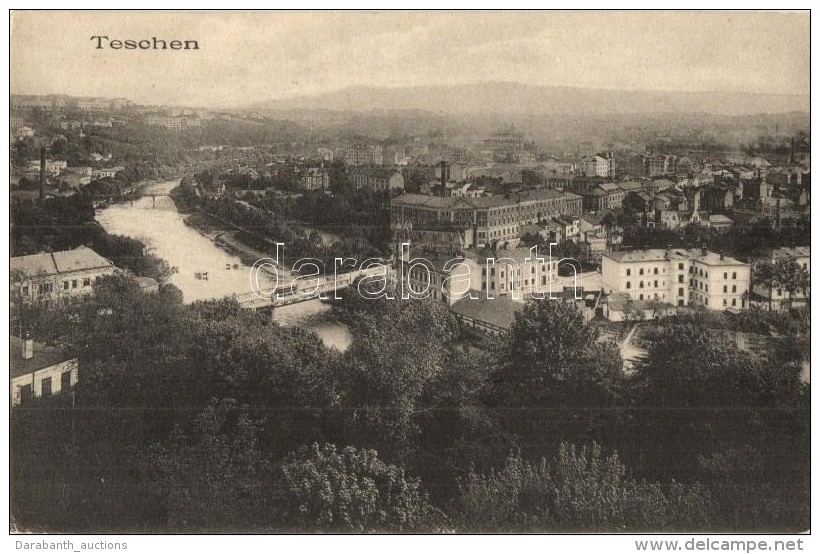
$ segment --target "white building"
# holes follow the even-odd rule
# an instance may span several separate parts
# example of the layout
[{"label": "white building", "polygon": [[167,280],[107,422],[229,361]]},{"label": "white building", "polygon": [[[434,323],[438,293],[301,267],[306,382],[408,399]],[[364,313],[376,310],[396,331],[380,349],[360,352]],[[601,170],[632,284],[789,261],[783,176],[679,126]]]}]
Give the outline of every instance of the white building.
[{"label": "white building", "polygon": [[548,297],[550,293],[560,293],[557,283],[558,277],[557,260],[550,260],[548,252],[537,252],[537,259],[527,247],[500,249],[492,253],[468,251],[463,255],[450,258],[443,256],[419,256],[425,261],[417,264],[410,260],[399,260],[400,276],[417,292],[429,290],[429,299],[451,306],[458,300],[471,296],[484,299],[504,298],[522,302],[539,295]]},{"label": "white building", "polygon": [[18,405],[28,399],[36,397],[47,397],[55,394],[66,393],[71,390],[78,380],[78,359],[67,356],[61,349],[36,343],[31,338],[23,339],[12,336],[10,340],[11,346],[10,375],[10,395],[11,405]]},{"label": "white building", "polygon": [[702,249],[653,249],[605,253],[602,257],[602,283],[605,294],[628,293],[633,300],[654,300],[677,306],[701,305],[710,309],[721,310],[729,308],[742,309],[747,307],[747,294],[750,288],[750,269],[749,265],[732,258]]},{"label": "white building", "polygon": [[92,170],[92,177],[95,179],[110,178],[114,178],[117,173],[124,170],[124,166],[114,166],[114,167],[95,169]]},{"label": "white building", "polygon": [[306,190],[323,190],[329,188],[330,184],[329,173],[322,167],[304,168],[300,173],[300,186]]},{"label": "white building", "polygon": [[[47,173],[58,177],[67,167],[67,162],[64,160],[46,160],[45,165],[45,169]],[[40,160],[33,160],[29,162],[29,171],[39,171],[40,167]]]},{"label": "white building", "polygon": [[[781,309],[785,307],[796,307],[805,304],[808,299],[808,292],[796,292],[793,297],[782,285],[777,285],[770,290],[762,284],[756,284],[753,289],[756,296],[764,300],[759,304],[767,309],[770,303],[774,309]],[[810,247],[806,246],[801,246],[797,247],[781,247],[773,250],[770,262],[774,263],[784,259],[792,259],[810,275]]]},{"label": "white building", "polygon": [[584,157],[581,161],[580,166],[581,172],[588,176],[612,177],[613,172],[612,158],[606,158],[596,155]]},{"label": "white building", "polygon": [[44,297],[70,296],[92,292],[91,284],[100,276],[113,274],[117,269],[112,262],[84,245],[72,250],[53,252],[48,252],[10,258],[11,282],[12,298],[25,302]]}]

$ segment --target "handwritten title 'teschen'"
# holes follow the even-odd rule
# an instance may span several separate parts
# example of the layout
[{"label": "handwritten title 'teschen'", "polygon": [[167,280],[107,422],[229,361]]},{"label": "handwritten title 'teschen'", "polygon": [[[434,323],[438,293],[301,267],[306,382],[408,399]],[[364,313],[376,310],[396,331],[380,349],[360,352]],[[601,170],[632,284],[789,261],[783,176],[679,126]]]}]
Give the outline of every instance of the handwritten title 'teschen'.
[{"label": "handwritten title 'teschen'", "polygon": [[117,50],[121,49],[130,50],[199,50],[199,45],[197,40],[167,40],[155,37],[139,39],[113,39],[108,36],[101,36],[97,35],[91,37],[91,41],[95,44],[95,49],[113,49]]}]

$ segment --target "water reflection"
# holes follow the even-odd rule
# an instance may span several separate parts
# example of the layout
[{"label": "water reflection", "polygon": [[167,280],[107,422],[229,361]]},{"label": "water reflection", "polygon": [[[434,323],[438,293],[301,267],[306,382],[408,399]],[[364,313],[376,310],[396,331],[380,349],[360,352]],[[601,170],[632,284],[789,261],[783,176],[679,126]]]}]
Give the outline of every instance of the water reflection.
[{"label": "water reflection", "polygon": [[[170,281],[183,292],[185,302],[220,298],[234,294],[240,295],[251,293],[251,269],[238,258],[219,248],[212,241],[184,223],[185,216],[178,213],[172,199],[166,196],[140,198],[128,203],[116,204],[97,210],[96,220],[110,233],[129,236],[143,241],[153,253],[177,268],[178,272],[171,276]],[[343,350],[350,345],[350,333],[346,326],[333,320],[330,307],[316,300],[276,308],[274,319],[284,325],[297,325],[315,331],[327,345]],[[144,191],[149,194],[165,195],[177,185],[179,181],[168,181],[152,185]],[[276,284],[269,278],[260,273],[260,286],[264,288]],[[207,271],[207,279],[197,279],[196,273]]]}]

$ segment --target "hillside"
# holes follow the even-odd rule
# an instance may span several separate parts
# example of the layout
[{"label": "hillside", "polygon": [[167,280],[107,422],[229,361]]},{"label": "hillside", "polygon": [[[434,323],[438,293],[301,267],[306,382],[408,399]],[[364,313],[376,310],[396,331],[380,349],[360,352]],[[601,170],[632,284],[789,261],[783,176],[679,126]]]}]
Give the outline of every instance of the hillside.
[{"label": "hillside", "polygon": [[353,87],[320,94],[264,101],[247,107],[254,110],[323,110],[346,111],[391,110],[405,109],[452,113],[541,114],[588,114],[682,113],[702,112],[726,115],[741,115],[809,110],[809,97],[802,95],[764,94],[740,92],[697,92],[612,90],[539,86],[502,82],[487,82],[474,84],[401,87]]}]

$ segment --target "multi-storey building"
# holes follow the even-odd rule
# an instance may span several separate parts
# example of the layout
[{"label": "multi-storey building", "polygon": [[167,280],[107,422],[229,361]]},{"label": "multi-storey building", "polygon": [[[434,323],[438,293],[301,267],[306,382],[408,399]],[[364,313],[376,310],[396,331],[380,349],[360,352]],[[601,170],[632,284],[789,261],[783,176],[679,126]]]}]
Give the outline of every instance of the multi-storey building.
[{"label": "multi-storey building", "polygon": [[808,272],[810,272],[810,247],[806,246],[799,246],[797,247],[780,247],[773,250],[772,255],[772,261],[775,262],[781,259],[792,259],[800,266]]},{"label": "multi-storey building", "polygon": [[[758,300],[762,299],[760,305],[766,307],[770,305],[775,309],[779,309],[804,305],[808,300],[810,291],[797,291],[792,295],[781,285],[773,286],[771,290],[762,284],[756,284],[753,289]],[[797,247],[781,247],[773,250],[770,261],[774,263],[786,259],[793,260],[810,275],[810,248],[805,246]]]},{"label": "multi-storey building", "polygon": [[11,109],[26,109],[30,108],[49,109],[55,109],[59,107],[61,100],[63,105],[65,100],[50,96],[29,96],[11,95]]},{"label": "multi-storey building", "polygon": [[645,155],[639,155],[629,159],[627,163],[627,172],[634,177],[639,177],[644,176],[649,177],[676,173],[677,167],[677,157],[670,155],[653,156]]},{"label": "multi-storey building", "polygon": [[174,116],[157,116],[155,115],[144,118],[143,122],[147,125],[164,127],[171,130],[181,130],[193,127],[201,127],[201,119],[196,117]]},{"label": "multi-storey building", "polygon": [[358,167],[350,170],[349,175],[350,181],[353,186],[358,189],[366,189],[378,191],[388,191],[403,190],[405,185],[405,181],[401,172],[395,169],[366,167]]},{"label": "multi-storey building", "polygon": [[655,300],[678,306],[701,305],[707,308],[719,310],[730,308],[738,309],[747,308],[747,294],[750,288],[750,269],[749,265],[727,256],[702,249],[652,249],[604,253],[602,257],[602,282],[605,293],[628,293],[633,300]]},{"label": "multi-storey building", "polygon": [[328,189],[330,185],[329,174],[324,168],[321,167],[317,168],[308,168],[301,171],[300,176],[300,184],[303,189],[308,190],[321,190]]},{"label": "multi-storey building", "polygon": [[580,166],[581,172],[588,176],[611,177],[613,176],[613,162],[612,158],[607,158],[597,155],[584,157],[581,161]]},{"label": "multi-storey building", "polygon": [[94,169],[92,171],[92,178],[95,179],[110,178],[114,178],[118,172],[125,170],[123,166],[114,166],[114,167]]},{"label": "multi-storey building", "polygon": [[584,210],[589,211],[598,211],[621,208],[625,197],[625,192],[613,183],[601,183],[583,195]]},{"label": "multi-storey building", "polygon": [[[45,169],[47,173],[58,177],[67,167],[67,162],[64,160],[46,160],[45,165]],[[34,160],[29,163],[28,171],[39,171],[40,167],[40,163],[38,160]]]},{"label": "multi-storey building", "polygon": [[504,195],[474,198],[432,196],[413,194],[404,194],[391,201],[391,222],[395,228],[412,228],[413,233],[422,230],[435,230],[462,231],[466,241],[465,247],[483,246],[495,243],[514,247],[520,238],[520,227],[546,221],[553,217],[564,215],[575,216],[580,215],[582,208],[582,198],[572,193],[564,193],[551,190],[543,190]]},{"label": "multi-storey building", "polygon": [[383,165],[383,148],[379,145],[374,145],[358,142],[353,143],[340,146],[336,148],[334,153],[336,158],[341,158],[349,165]]},{"label": "multi-storey building", "polygon": [[420,256],[415,259],[399,258],[397,269],[399,275],[415,294],[425,292],[428,299],[451,306],[460,299],[470,297],[486,299],[505,298],[523,302],[536,296],[547,297],[552,292],[557,292],[557,260],[551,260],[548,253],[541,252],[533,253],[529,248],[519,247],[510,249],[500,249],[492,252],[469,250],[454,258],[442,256]]},{"label": "multi-storey building", "polygon": [[46,298],[83,294],[92,292],[92,283],[100,276],[113,274],[117,269],[112,262],[84,245],[72,250],[53,252],[48,252],[10,258],[12,298],[23,302]]}]

